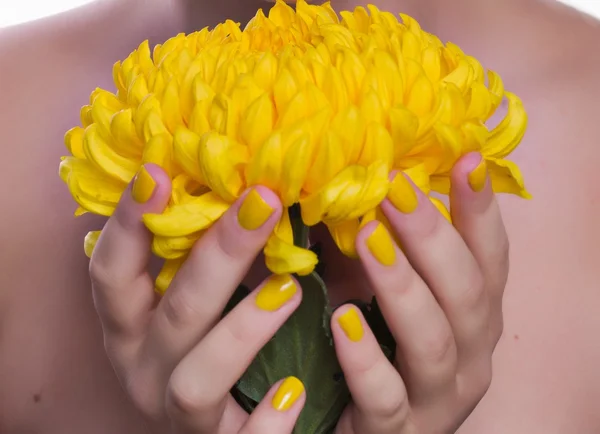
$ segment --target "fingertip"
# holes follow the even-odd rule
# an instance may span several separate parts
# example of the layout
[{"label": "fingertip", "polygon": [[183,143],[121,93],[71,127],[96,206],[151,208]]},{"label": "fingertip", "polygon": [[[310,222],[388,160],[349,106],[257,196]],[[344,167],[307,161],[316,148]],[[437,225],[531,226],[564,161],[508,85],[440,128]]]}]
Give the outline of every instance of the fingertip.
[{"label": "fingertip", "polygon": [[452,175],[452,186],[457,187],[458,186],[460,190],[469,191],[472,193],[480,193],[485,189],[488,183],[487,165],[484,157],[479,152],[471,152],[462,157],[453,168]]},{"label": "fingertip", "polygon": [[244,230],[251,231],[258,230],[270,222],[273,226],[275,221],[278,221],[281,213],[282,204],[278,196],[271,190],[263,186],[254,186],[243,193],[234,208],[237,214],[238,223]]},{"label": "fingertip", "polygon": [[159,166],[155,164],[149,163],[141,166],[138,172],[129,185],[127,193],[123,196],[122,201],[128,201],[143,208],[144,212],[158,212],[163,210],[168,201],[172,187],[172,183],[168,174]]},{"label": "fingertip", "polygon": [[304,406],[304,402],[306,397],[306,390],[302,381],[294,376],[289,376],[276,384],[272,387],[270,399],[272,407],[279,412],[285,412],[298,405],[300,408]]},{"label": "fingertip", "polygon": [[355,343],[361,341],[365,334],[365,320],[363,315],[359,308],[352,304],[345,304],[340,307],[333,313],[331,321],[332,329],[337,329],[342,332],[335,334],[338,336]]}]

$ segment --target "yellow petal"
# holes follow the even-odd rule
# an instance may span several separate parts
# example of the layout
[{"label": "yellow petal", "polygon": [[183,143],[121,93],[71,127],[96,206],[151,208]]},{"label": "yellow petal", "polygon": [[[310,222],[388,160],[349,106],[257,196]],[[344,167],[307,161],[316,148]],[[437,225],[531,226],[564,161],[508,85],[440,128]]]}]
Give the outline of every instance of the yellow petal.
[{"label": "yellow petal", "polygon": [[161,214],[144,214],[143,221],[150,231],[156,235],[168,237],[182,237],[208,228],[223,215],[230,205],[213,192],[209,192],[186,203],[169,207]]},{"label": "yellow petal", "polygon": [[294,141],[288,149],[283,160],[281,182],[280,186],[282,203],[284,207],[289,207],[298,201],[300,197],[300,193],[310,165],[312,161],[313,148],[311,144],[311,140],[308,133],[304,133]]},{"label": "yellow petal", "polygon": [[425,164],[421,164],[412,167],[403,171],[411,180],[424,194],[428,195],[431,190],[430,175],[426,168]]},{"label": "yellow petal", "polygon": [[419,125],[419,119],[409,110],[402,106],[398,106],[391,109],[389,113],[390,125],[390,129],[394,145],[394,161],[397,161],[410,151],[415,142]]},{"label": "yellow petal", "polygon": [[492,159],[486,158],[486,162],[488,167],[493,191],[499,193],[509,193],[514,194],[526,199],[531,199],[531,195],[527,191],[524,184],[524,180],[521,172],[517,165],[511,161],[498,159]]},{"label": "yellow petal", "polygon": [[65,145],[68,150],[74,157],[79,158],[85,158],[83,147],[84,128],[79,127],[75,127],[66,132],[64,139]]},{"label": "yellow petal", "polygon": [[184,263],[188,256],[186,256],[171,260],[166,260],[157,278],[155,283],[157,292],[162,295],[166,292],[176,274]]},{"label": "yellow petal", "polygon": [[293,244],[293,237],[291,223],[289,216],[288,210],[285,208],[281,219],[267,243],[264,249],[265,262],[269,270],[276,274],[288,274],[295,273],[302,276],[310,274],[318,262],[317,254],[307,249],[301,248]]},{"label": "yellow petal", "polygon": [[439,199],[430,197],[430,200],[432,203],[444,217],[445,218],[452,224],[452,220],[451,215],[445,204],[440,200]]},{"label": "yellow petal", "polygon": [[524,137],[527,126],[528,119],[527,114],[520,99],[515,95],[506,91],[506,96],[508,100],[508,113],[498,126],[491,131],[489,138],[482,150],[482,154],[487,158],[503,158],[511,153],[518,145]]},{"label": "yellow petal", "polygon": [[356,237],[361,226],[358,218],[357,219],[348,220],[337,225],[329,225],[328,228],[331,235],[335,243],[343,254],[351,258],[358,258],[358,256],[355,245]]},{"label": "yellow petal", "polygon": [[271,99],[267,94],[264,94],[252,103],[247,109],[241,118],[240,131],[241,138],[247,145],[251,154],[255,153],[270,135],[273,130],[275,119],[275,108]]},{"label": "yellow petal", "polygon": [[154,236],[152,244],[152,250],[155,255],[161,258],[168,259],[177,259],[186,256],[189,251],[200,238],[205,231],[200,231],[189,235],[178,237],[174,237]]},{"label": "yellow petal", "polygon": [[389,189],[388,170],[385,162],[376,162],[367,168],[362,166],[348,166],[318,192],[300,200],[303,221],[308,225],[312,226],[322,221],[329,225],[336,225],[346,220],[360,217],[380,203],[386,196]]},{"label": "yellow petal", "polygon": [[152,163],[162,168],[167,174],[172,175],[172,169],[171,165],[173,150],[172,139],[171,135],[163,134],[151,138],[145,147],[142,160],[142,164]]},{"label": "yellow petal", "polygon": [[503,99],[505,91],[503,82],[500,75],[490,70],[488,73],[488,87],[490,94],[492,106],[487,116],[486,120],[490,118],[495,112],[500,105]]},{"label": "yellow petal", "polygon": [[108,175],[125,183],[129,183],[136,173],[140,165],[139,162],[133,161],[120,155],[114,151],[106,141],[98,132],[97,124],[93,124],[86,129],[83,140],[83,149],[87,159],[92,162],[100,169]]},{"label": "yellow petal", "polygon": [[140,158],[142,154],[142,142],[137,135],[135,126],[133,122],[132,113],[132,109],[127,109],[119,112],[114,115],[110,123],[110,130],[112,137],[114,140],[114,147],[121,155],[133,158]]},{"label": "yellow petal", "polygon": [[85,236],[84,243],[84,251],[87,257],[91,259],[93,251],[97,243],[99,237],[101,233],[101,231],[91,231]]},{"label": "yellow petal", "polygon": [[122,193],[127,185],[111,178],[101,171],[89,161],[72,157],[66,157],[61,162],[59,169],[59,173],[61,178],[67,185],[71,194],[77,203],[85,210],[99,215],[108,216],[112,215],[120,199]]},{"label": "yellow petal", "polygon": [[201,137],[192,131],[184,127],[179,127],[175,132],[173,140],[173,151],[175,160],[189,176],[201,183],[205,182],[203,177],[198,158],[199,158],[200,146]]},{"label": "yellow petal", "polygon": [[247,147],[239,144],[229,137],[220,135],[215,133],[208,133],[203,135],[200,142],[198,159],[203,177],[209,187],[222,198],[226,201],[231,202],[235,201],[244,189],[245,185],[242,175],[249,158]]},{"label": "yellow petal", "polygon": [[386,128],[381,124],[373,122],[368,125],[366,135],[364,146],[357,163],[364,166],[367,166],[378,161],[385,163],[388,171],[391,170],[394,159],[394,145],[392,137]]},{"label": "yellow petal", "polygon": [[314,193],[331,180],[345,167],[346,163],[345,151],[340,137],[333,131],[328,131],[322,137],[321,142],[316,145],[316,157],[311,167],[309,168],[307,177],[304,186],[304,190],[308,193]]}]

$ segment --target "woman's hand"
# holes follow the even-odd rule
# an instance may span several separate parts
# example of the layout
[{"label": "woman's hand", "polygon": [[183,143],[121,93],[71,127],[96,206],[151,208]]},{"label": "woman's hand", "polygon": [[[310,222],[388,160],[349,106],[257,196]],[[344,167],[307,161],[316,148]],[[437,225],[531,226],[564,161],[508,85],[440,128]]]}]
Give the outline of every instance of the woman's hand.
[{"label": "woman's hand", "polygon": [[221,320],[224,308],[266,242],[282,212],[278,197],[268,190],[259,187],[246,193],[195,245],[188,259],[175,278],[165,296],[159,301],[155,295],[153,280],[147,270],[151,254],[151,236],[141,221],[143,213],[163,211],[171,193],[170,179],[158,167],[149,165],[143,168],[122,198],[118,208],[105,227],[94,251],[90,265],[95,303],[103,326],[105,347],[120,381],[155,433],[218,434],[290,434],[306,398],[303,386],[296,378],[288,378],[276,384],[250,417],[239,407],[229,392],[259,351],[300,304],[301,292],[296,280],[285,276],[268,279]]},{"label": "woman's hand", "polygon": [[338,426],[337,434],[442,434],[455,432],[486,393],[492,377],[492,353],[502,333],[502,297],[508,273],[508,241],[498,206],[488,181],[485,166],[478,154],[468,154],[455,166],[452,176],[451,206],[454,228],[438,211],[427,198],[401,174],[395,181],[388,200],[382,206],[402,249],[392,239],[383,225],[373,221],[362,230],[357,240],[357,248],[368,279],[387,323],[398,345],[394,361],[388,361],[358,310],[350,305],[340,307],[334,314],[332,325],[337,353],[353,398]]}]

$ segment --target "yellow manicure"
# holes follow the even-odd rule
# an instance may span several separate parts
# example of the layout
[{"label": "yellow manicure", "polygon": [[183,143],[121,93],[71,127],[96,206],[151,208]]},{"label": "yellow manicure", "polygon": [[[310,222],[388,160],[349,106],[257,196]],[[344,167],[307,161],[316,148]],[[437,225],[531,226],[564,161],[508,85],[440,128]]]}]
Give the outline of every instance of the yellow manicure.
[{"label": "yellow manicure", "polygon": [[486,183],[487,175],[487,167],[484,159],[483,158],[479,164],[468,176],[468,181],[473,191],[477,192],[481,192],[484,188]]},{"label": "yellow manicure", "polygon": [[262,226],[267,221],[274,211],[274,210],[260,195],[254,188],[246,197],[239,210],[238,217],[238,221],[243,228],[247,230],[255,230]]},{"label": "yellow manicure", "polygon": [[360,341],[364,334],[364,330],[359,316],[355,308],[351,308],[338,318],[338,322],[346,335],[351,341],[356,342]]},{"label": "yellow manicure", "polygon": [[152,196],[156,187],[156,182],[144,166],[140,170],[137,175],[132,188],[132,196],[135,201],[139,203],[144,203],[148,201]]},{"label": "yellow manicure", "polygon": [[256,304],[260,309],[268,311],[274,311],[280,308],[292,298],[297,291],[297,287],[295,282],[290,275],[272,275],[259,291],[256,297]]},{"label": "yellow manicure", "polygon": [[389,266],[393,265],[395,263],[396,253],[393,242],[387,229],[380,222],[374,231],[369,236],[366,241],[367,246],[371,253],[382,265]]},{"label": "yellow manicure", "polygon": [[304,386],[302,382],[295,377],[289,377],[283,381],[273,398],[272,404],[275,409],[282,412],[289,410],[302,394],[304,391]]},{"label": "yellow manicure", "polygon": [[402,173],[398,173],[391,183],[390,190],[388,194],[388,198],[393,205],[401,212],[407,214],[414,212],[418,205],[418,201],[416,192],[411,184]]}]

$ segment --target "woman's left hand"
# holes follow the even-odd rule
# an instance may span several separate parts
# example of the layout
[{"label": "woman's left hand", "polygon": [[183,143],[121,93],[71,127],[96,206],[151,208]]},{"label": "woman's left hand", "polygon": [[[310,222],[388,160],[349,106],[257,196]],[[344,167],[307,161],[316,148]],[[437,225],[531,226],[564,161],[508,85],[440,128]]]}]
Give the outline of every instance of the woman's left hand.
[{"label": "woman's left hand", "polygon": [[336,310],[332,322],[337,354],[353,399],[337,427],[336,434],[442,434],[455,432],[487,392],[492,376],[492,353],[502,333],[502,297],[508,273],[508,240],[497,203],[486,173],[485,164],[479,154],[469,154],[458,162],[452,173],[451,207],[454,226],[450,224],[431,202],[401,174],[382,207],[401,246],[401,250],[381,223],[372,222],[365,226],[357,238],[357,249],[368,279],[387,324],[397,343],[394,362],[387,359],[358,309],[347,304]]}]

